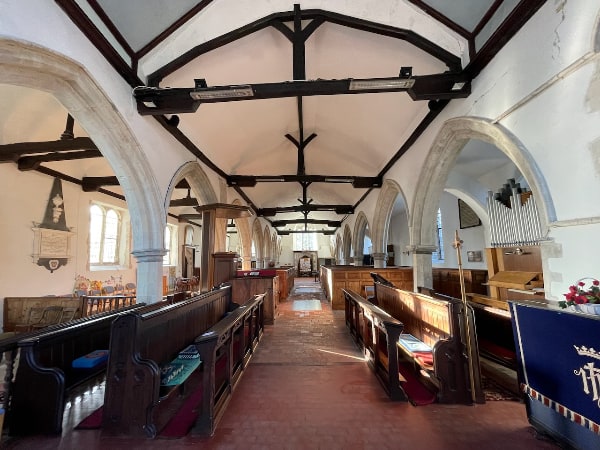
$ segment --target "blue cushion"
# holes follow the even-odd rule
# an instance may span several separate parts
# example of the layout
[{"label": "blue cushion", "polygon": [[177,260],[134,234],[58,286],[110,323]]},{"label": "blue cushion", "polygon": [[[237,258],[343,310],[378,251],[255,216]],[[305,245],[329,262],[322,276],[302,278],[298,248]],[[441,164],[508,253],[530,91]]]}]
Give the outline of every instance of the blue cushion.
[{"label": "blue cushion", "polygon": [[72,368],[93,368],[101,365],[105,363],[108,359],[109,350],[96,350],[88,354],[78,358],[72,361]]}]

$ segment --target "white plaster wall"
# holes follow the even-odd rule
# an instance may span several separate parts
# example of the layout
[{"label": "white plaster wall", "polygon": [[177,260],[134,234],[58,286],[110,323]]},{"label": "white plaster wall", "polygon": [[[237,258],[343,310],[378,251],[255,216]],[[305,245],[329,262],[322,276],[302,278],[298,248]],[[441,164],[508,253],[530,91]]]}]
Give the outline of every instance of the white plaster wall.
[{"label": "white plaster wall", "polygon": [[400,266],[408,266],[412,265],[412,258],[410,255],[403,253],[407,251],[406,247],[410,244],[410,237],[408,225],[408,220],[406,211],[402,211],[402,212],[392,215],[390,223],[390,236],[388,244],[394,245],[394,264]]},{"label": "white plaster wall", "polygon": [[[458,230],[459,236],[463,242],[461,252],[461,256],[463,268],[468,269],[487,269],[485,255],[484,226],[460,229],[460,224],[458,212],[458,199],[454,195],[444,192],[440,201],[440,208],[442,216],[442,231],[444,243],[444,252],[445,258],[443,263],[433,263],[434,267],[458,268],[458,259],[456,250],[453,246],[456,231]],[[482,251],[483,262],[469,262],[467,256],[467,251]]]},{"label": "white plaster wall", "polygon": [[[112,276],[117,277],[121,276],[124,284],[128,282],[137,282],[135,258],[129,257],[129,268],[120,270],[89,271],[88,266],[89,212],[90,201],[96,201],[126,209],[126,202],[98,193],[84,193],[79,186],[63,181],[62,185],[67,226],[71,227],[76,234],[71,237],[71,260],[65,265],[52,272],[34,263],[32,259],[34,234],[32,230],[33,222],[42,222],[53,182],[53,178],[34,171],[20,172],[13,163],[0,164],[0,202],[3,212],[0,217],[0,253],[3,263],[0,272],[0,298],[15,296],[69,295],[73,293],[76,275],[81,275],[92,280],[107,281]],[[4,309],[2,300],[0,309]]]}]

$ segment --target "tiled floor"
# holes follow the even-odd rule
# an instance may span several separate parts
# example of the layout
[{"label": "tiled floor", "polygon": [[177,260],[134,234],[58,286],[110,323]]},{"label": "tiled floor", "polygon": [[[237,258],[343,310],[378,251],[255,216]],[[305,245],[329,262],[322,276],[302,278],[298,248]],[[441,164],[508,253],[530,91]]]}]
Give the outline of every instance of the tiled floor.
[{"label": "tiled floor", "polygon": [[213,437],[203,439],[188,437],[175,440],[143,440],[103,438],[97,430],[72,430],[73,426],[102,403],[102,389],[86,393],[69,408],[66,415],[63,436],[54,438],[30,438],[5,442],[6,448],[15,449],[175,449],[194,447],[209,449],[467,449],[557,449],[552,442],[538,437],[527,421],[524,404],[512,401],[498,401],[472,406],[435,404],[416,408],[408,403],[390,401],[358,351],[345,327],[342,311],[333,311],[323,297],[319,285],[310,279],[296,279],[295,291],[279,308],[279,313],[274,326],[269,326]]}]

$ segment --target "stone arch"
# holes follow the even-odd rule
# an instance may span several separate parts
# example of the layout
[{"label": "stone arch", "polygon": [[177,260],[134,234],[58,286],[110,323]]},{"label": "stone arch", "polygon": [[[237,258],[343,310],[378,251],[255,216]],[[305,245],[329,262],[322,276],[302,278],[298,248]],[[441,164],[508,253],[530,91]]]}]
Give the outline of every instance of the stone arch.
[{"label": "stone arch", "polygon": [[342,241],[342,237],[340,233],[336,233],[335,251],[336,265],[341,265],[346,263],[343,260],[343,256],[342,247],[343,249]]},{"label": "stone arch", "polygon": [[263,232],[263,267],[268,267],[268,263],[272,258],[272,244],[270,232],[268,225],[265,225]]},{"label": "stone arch", "polygon": [[137,261],[137,291],[138,301],[152,303],[162,298],[162,258],[164,254],[164,228],[166,224],[166,212],[160,190],[150,164],[133,132],[111,101],[83,67],[71,59],[42,47],[20,41],[0,39],[0,83],[15,85],[36,89],[50,93],[59,101],[90,135],[114,171],[124,192],[131,218],[133,255]]},{"label": "stone arch", "polygon": [[414,245],[432,245],[434,233],[433,227],[441,193],[444,189],[449,174],[459,153],[467,142],[472,139],[480,140],[494,145],[510,159],[526,179],[533,193],[540,212],[540,218],[543,227],[547,229],[547,224],[556,219],[555,212],[552,199],[544,178],[539,168],[525,147],[520,143],[516,137],[502,126],[482,118],[456,118],[449,120],[444,124],[439,132],[421,173],[414,200],[411,224],[411,240]]},{"label": "stone arch", "polygon": [[261,268],[263,259],[263,236],[261,226],[260,219],[256,218],[253,223],[252,230],[252,240],[254,243],[254,247],[256,251],[256,268]]},{"label": "stone arch", "polygon": [[344,264],[349,264],[352,256],[352,234],[349,225],[345,224],[343,232],[342,244],[343,244],[342,252]]},{"label": "stone arch", "polygon": [[[242,251],[240,256],[242,260],[242,270],[249,270],[251,267],[251,259],[252,237],[249,220],[246,216],[242,218],[234,219],[235,225],[236,223],[236,228],[239,234],[239,239]],[[242,202],[238,199],[232,200],[232,204],[238,205],[242,205]]]},{"label": "stone arch", "polygon": [[185,178],[189,184],[191,189],[194,193],[200,205],[218,203],[217,196],[210,182],[210,180],[200,165],[193,160],[182,165],[174,175],[170,183],[167,193],[166,193],[164,206],[166,211],[168,209],[170,200],[174,189],[178,182]]},{"label": "stone arch", "polygon": [[354,228],[353,238],[354,258],[354,263],[357,267],[363,263],[362,256],[364,253],[364,245],[365,233],[368,226],[368,220],[364,212],[360,211],[357,216],[355,221]]},{"label": "stone arch", "polygon": [[[373,222],[373,226],[371,233],[373,248],[374,267],[385,267],[386,261],[386,254],[389,226],[391,216],[396,199],[398,195],[402,195],[407,205],[406,200],[402,191],[398,183],[390,179],[386,179],[383,184],[376,204],[376,213]],[[410,212],[407,207],[407,214],[410,218]]]},{"label": "stone arch", "polygon": [[513,134],[501,125],[484,118],[460,117],[446,121],[436,137],[421,173],[414,197],[410,225],[411,243],[413,247],[413,262],[415,286],[431,286],[431,261],[430,254],[434,246],[434,225],[441,194],[444,189],[450,172],[458,155],[469,140],[476,139],[492,144],[506,155],[515,165],[528,182],[538,207],[542,229],[548,230],[548,224],[556,219],[555,211],[552,199],[544,178],[536,163],[528,151]]}]

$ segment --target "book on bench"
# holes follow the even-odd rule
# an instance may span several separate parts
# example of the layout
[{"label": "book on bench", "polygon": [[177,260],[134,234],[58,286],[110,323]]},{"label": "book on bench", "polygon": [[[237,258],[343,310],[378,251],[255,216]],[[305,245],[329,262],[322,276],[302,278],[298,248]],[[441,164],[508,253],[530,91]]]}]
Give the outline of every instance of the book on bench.
[{"label": "book on bench", "polygon": [[400,334],[398,343],[410,353],[422,353],[432,352],[432,348],[412,335],[403,333]]},{"label": "book on bench", "polygon": [[161,368],[161,386],[175,386],[184,382],[189,376],[201,363],[200,356],[195,345],[190,345],[180,352],[175,359]]}]

